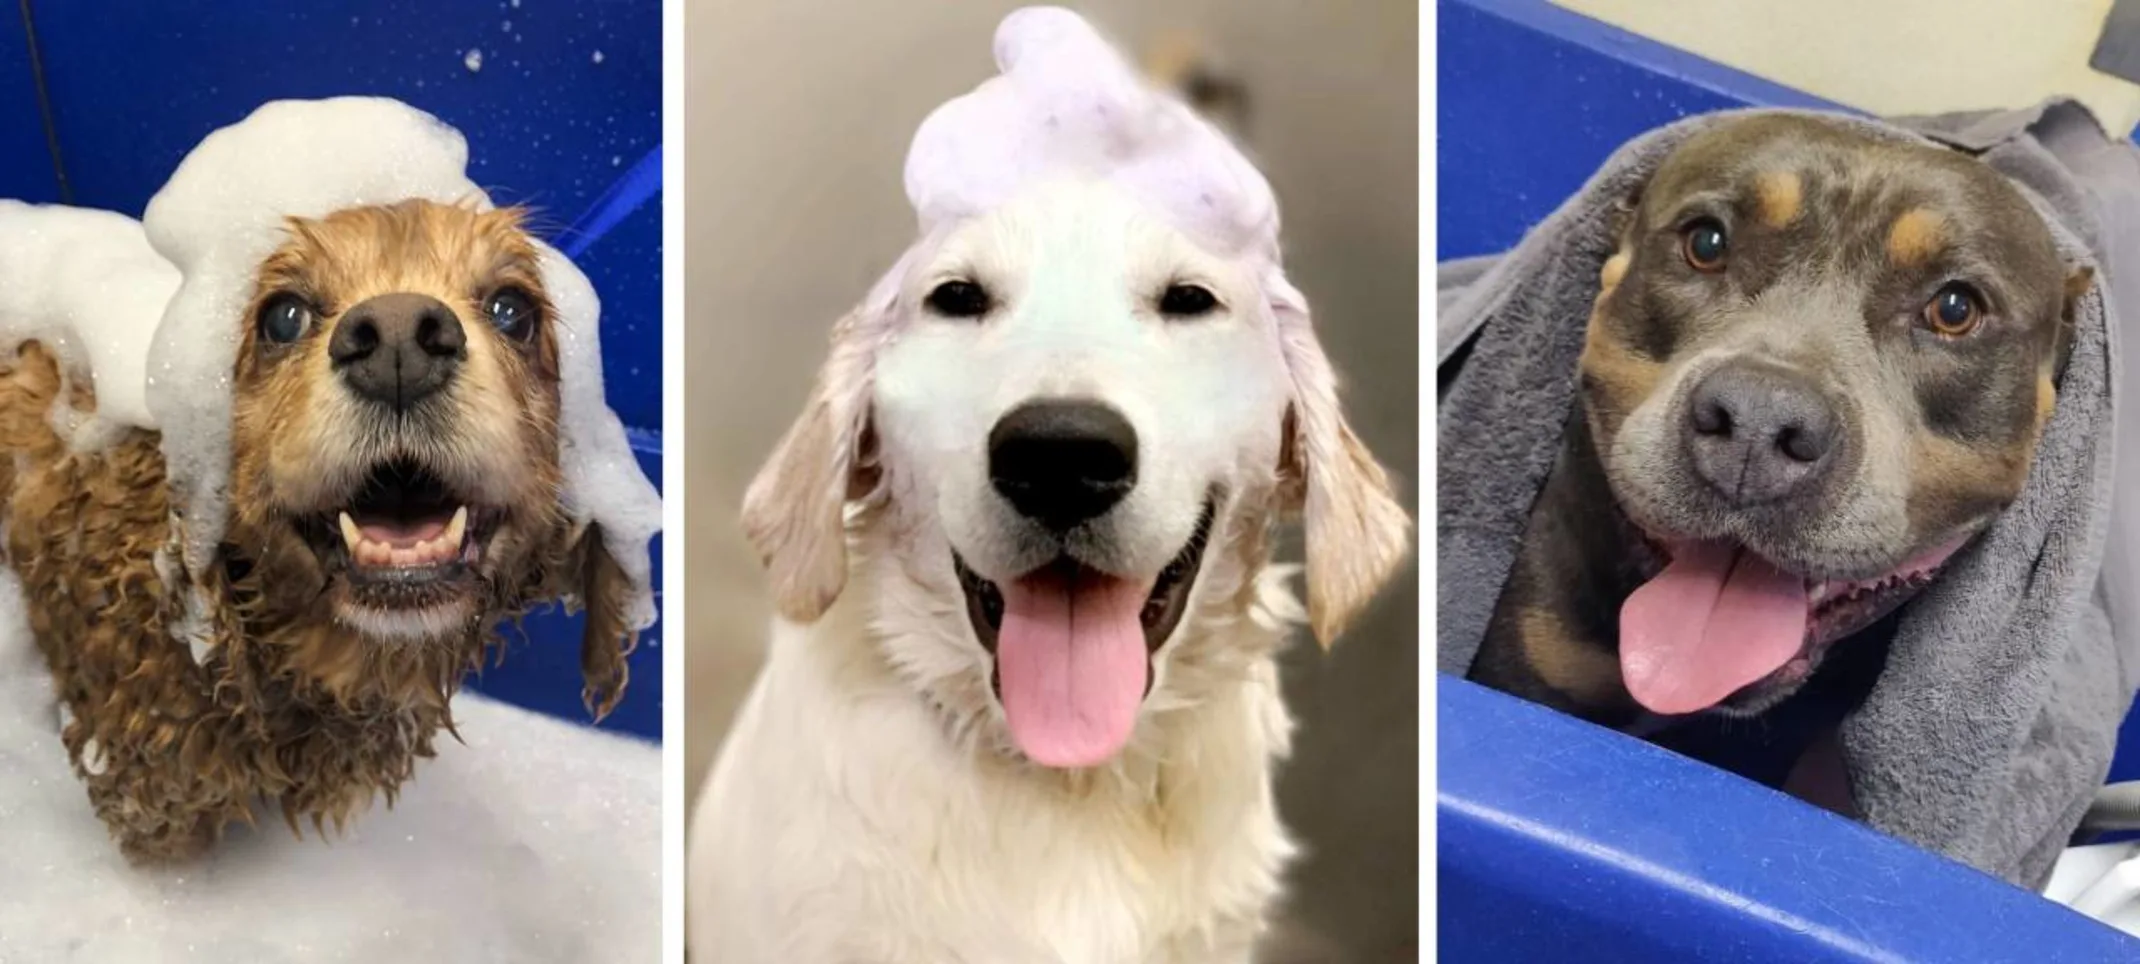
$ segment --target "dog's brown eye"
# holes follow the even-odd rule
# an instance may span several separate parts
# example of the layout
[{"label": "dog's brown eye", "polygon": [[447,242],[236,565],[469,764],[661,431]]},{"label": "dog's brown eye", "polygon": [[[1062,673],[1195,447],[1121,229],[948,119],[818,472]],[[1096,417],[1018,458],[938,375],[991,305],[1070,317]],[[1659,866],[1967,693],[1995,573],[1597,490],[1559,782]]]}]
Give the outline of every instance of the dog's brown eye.
[{"label": "dog's brown eye", "polygon": [[1201,317],[1217,309],[1217,300],[1209,290],[1201,286],[1192,284],[1172,284],[1164,291],[1159,306],[1160,313],[1168,317],[1185,318]]},{"label": "dog's brown eye", "polygon": [[271,343],[286,344],[297,341],[310,328],[314,318],[314,312],[303,299],[293,294],[284,293],[270,298],[260,309],[257,320],[259,335]]},{"label": "dog's brown eye", "polygon": [[1963,283],[1955,282],[1943,286],[1926,305],[1923,313],[1926,324],[1934,333],[1948,337],[1960,337],[1968,334],[1980,326],[1984,312],[1982,301],[1974,289]]},{"label": "dog's brown eye", "polygon": [[1702,219],[1689,226],[1682,234],[1682,250],[1687,263],[1699,271],[1715,272],[1723,269],[1728,251],[1728,240],[1722,225],[1711,219]]},{"label": "dog's brown eye", "polygon": [[517,340],[525,340],[534,333],[537,312],[532,299],[527,293],[517,288],[508,287],[495,292],[485,304],[486,313],[495,327],[508,337]]},{"label": "dog's brown eye", "polygon": [[987,291],[981,286],[970,281],[954,280],[941,283],[927,295],[926,304],[931,311],[942,316],[958,318],[976,318],[987,314],[992,304]]}]

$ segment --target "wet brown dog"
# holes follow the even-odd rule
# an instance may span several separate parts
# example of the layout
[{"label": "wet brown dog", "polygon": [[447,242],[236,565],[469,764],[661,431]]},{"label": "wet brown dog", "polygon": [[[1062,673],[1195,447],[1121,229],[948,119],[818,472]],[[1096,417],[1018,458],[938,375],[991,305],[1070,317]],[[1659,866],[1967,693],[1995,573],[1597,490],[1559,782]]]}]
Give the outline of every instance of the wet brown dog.
[{"label": "wet brown dog", "polygon": [[1879,139],[1829,120],[1766,115],[1721,124],[1678,147],[1622,210],[1619,250],[1605,263],[1580,365],[1580,388],[1564,451],[1530,514],[1524,542],[1472,672],[1477,681],[1611,725],[1707,712],[1743,716],[1762,712],[1799,690],[1832,647],[1904,604],[1935,577],[1946,559],[2018,495],[2057,393],[2074,304],[2091,275],[2062,265],[2047,227],[2016,187],[1973,158],[1928,145]]},{"label": "wet brown dog", "polygon": [[285,244],[260,265],[235,368],[231,509],[218,567],[201,587],[190,585],[176,562],[159,434],[136,429],[101,451],[71,452],[47,416],[55,403],[93,409],[92,387],[65,383],[53,353],[34,341],[20,346],[0,377],[0,474],[9,561],[22,580],[34,631],[69,717],[62,736],[98,812],[130,859],[175,860],[203,852],[232,820],[251,821],[254,799],[277,801],[290,826],[340,827],[382,791],[389,802],[451,719],[447,704],[463,676],[499,646],[496,625],[545,599],[581,600],[590,610],[582,656],[590,710],[606,714],[624,690],[626,581],[592,528],[575,526],[560,507],[558,343],[534,248],[514,211],[477,212],[422,201],[291,221]]}]

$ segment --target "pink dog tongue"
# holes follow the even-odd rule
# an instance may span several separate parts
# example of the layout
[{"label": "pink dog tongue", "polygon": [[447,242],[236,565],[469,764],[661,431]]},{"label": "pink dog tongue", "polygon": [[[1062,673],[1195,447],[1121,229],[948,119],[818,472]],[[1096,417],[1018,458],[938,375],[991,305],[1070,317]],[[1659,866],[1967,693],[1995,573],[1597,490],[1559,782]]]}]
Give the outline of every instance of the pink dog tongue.
[{"label": "pink dog tongue", "polygon": [[1004,610],[997,641],[997,664],[1000,693],[1013,739],[1028,758],[1046,767],[1076,768],[1100,765],[1115,756],[1127,741],[1145,692],[1148,670],[1146,644],[1139,614],[1150,587],[1086,570],[1072,572],[1053,566],[1002,585]]},{"label": "pink dog tongue", "polygon": [[1675,546],[1674,558],[1664,571],[1630,595],[1620,611],[1620,656],[1625,684],[1637,702],[1657,714],[1678,715],[1702,711],[1779,668],[1800,653],[1807,629],[1809,604],[1805,581],[1735,547],[1706,543]]}]

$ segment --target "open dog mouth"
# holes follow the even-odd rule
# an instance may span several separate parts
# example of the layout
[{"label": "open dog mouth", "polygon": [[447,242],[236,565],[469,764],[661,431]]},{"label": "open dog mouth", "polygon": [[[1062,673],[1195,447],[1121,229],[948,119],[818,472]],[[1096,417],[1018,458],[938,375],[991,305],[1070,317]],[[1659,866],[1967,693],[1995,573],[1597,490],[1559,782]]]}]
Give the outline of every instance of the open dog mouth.
[{"label": "open dog mouth", "polygon": [[436,597],[406,591],[443,584],[474,571],[502,517],[504,510],[476,505],[455,492],[438,474],[416,459],[401,457],[375,464],[348,503],[299,519],[297,524],[324,563],[338,564],[365,603],[390,608],[410,608],[435,604]]},{"label": "open dog mouth", "polygon": [[1145,579],[1119,577],[1087,566],[1067,555],[1000,585],[975,574],[954,551],[952,560],[964,595],[967,615],[982,645],[995,656],[995,686],[1014,740],[1027,757],[1044,766],[1069,768],[1093,766],[1110,760],[1125,745],[1151,681],[1151,654],[1165,644],[1184,615],[1215,516],[1216,499],[1207,499],[1193,534],[1171,562],[1158,575]]},{"label": "open dog mouth", "polygon": [[1715,707],[1762,687],[1803,682],[1832,643],[1864,629],[1907,601],[1936,577],[1946,561],[1967,539],[1958,539],[1914,557],[1868,580],[1817,580],[1786,571],[1740,545],[1718,541],[1675,541],[1652,545],[1666,561],[1660,572],[1629,595],[1620,612],[1620,660],[1628,692],[1645,708],[1662,715],[1683,715]]}]

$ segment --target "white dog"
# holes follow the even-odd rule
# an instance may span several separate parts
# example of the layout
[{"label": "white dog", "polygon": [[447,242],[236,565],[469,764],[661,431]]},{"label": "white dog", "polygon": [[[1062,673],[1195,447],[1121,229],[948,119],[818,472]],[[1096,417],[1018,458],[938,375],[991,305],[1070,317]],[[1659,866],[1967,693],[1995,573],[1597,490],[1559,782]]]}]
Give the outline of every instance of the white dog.
[{"label": "white dog", "polygon": [[780,612],[767,664],[728,737],[693,818],[689,925],[695,959],[733,964],[980,964],[1247,961],[1291,848],[1272,804],[1271,771],[1290,733],[1273,657],[1287,623],[1302,616],[1270,554],[1274,521],[1298,512],[1306,527],[1308,622],[1327,645],[1404,557],[1409,525],[1380,468],[1346,427],[1302,298],[1275,269],[1271,248],[1203,244],[1139,194],[1105,178],[1063,177],[1024,183],[999,203],[931,230],[839,325],[813,397],[746,496],[744,527],[768,563]]},{"label": "white dog", "polygon": [[1310,609],[1318,636],[1328,641],[1403,556],[1407,524],[1379,469],[1341,422],[1328,365],[1311,339],[1279,336],[1296,293],[1264,291],[1254,276],[1204,251],[1106,184],[1054,184],[927,245],[840,325],[815,397],[748,495],[745,524],[771,566],[782,612],[767,666],[730,735],[694,819],[693,942],[721,962],[1127,962],[1245,960],[1290,849],[1271,803],[1270,768],[1288,744],[1273,655],[1293,603],[1270,561],[1268,534],[1279,511],[1305,507]]}]

